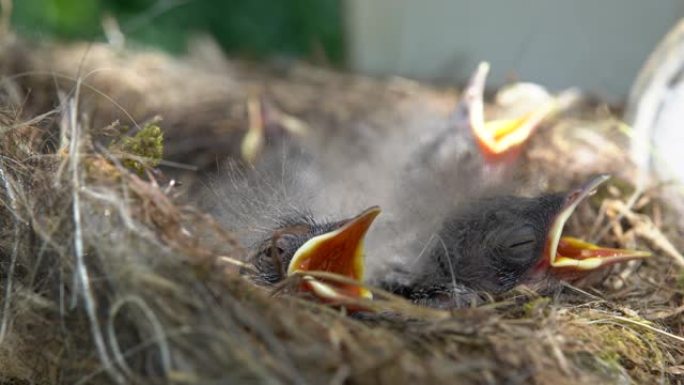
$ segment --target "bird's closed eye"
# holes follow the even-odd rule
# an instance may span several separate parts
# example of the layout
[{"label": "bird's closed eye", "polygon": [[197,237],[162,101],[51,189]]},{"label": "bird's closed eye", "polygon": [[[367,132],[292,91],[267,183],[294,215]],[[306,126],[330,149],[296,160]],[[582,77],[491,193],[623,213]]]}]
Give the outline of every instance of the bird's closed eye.
[{"label": "bird's closed eye", "polygon": [[536,242],[536,238],[534,229],[530,225],[526,225],[515,229],[507,235],[504,243],[508,249],[522,249],[527,248],[533,246]]},{"label": "bird's closed eye", "polygon": [[530,239],[526,240],[521,240],[516,242],[509,245],[509,248],[517,248],[529,245],[534,243],[536,241],[533,239]]}]

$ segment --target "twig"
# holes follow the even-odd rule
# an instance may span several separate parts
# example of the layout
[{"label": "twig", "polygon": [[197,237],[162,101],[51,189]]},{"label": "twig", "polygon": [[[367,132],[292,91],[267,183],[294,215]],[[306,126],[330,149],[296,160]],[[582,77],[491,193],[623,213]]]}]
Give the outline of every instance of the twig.
[{"label": "twig", "polygon": [[[617,217],[611,219],[611,223],[606,224],[606,226],[598,232],[598,234],[593,237],[593,242],[597,242],[605,236],[608,232],[612,226],[612,223],[616,223],[620,221],[624,217],[624,213],[619,212]],[[631,210],[637,202],[639,198],[643,194],[644,190],[642,186],[637,186],[635,190],[628,200],[625,206],[628,211],[632,212]]]},{"label": "twig", "polygon": [[122,384],[126,383],[125,379],[121,373],[113,366],[105,345],[103,334],[98,324],[97,311],[97,305],[91,289],[90,281],[88,271],[85,262],[85,255],[81,219],[80,196],[80,177],[79,128],[76,116],[77,112],[77,103],[79,92],[77,87],[75,98],[70,102],[68,111],[71,136],[69,148],[70,158],[70,166],[72,173],[72,205],[74,228],[74,249],[76,260],[77,275],[79,279],[85,306],[94,340],[99,356],[104,368],[117,383]]},{"label": "twig", "polygon": [[252,273],[254,273],[255,274],[259,272],[251,265],[228,256],[222,255],[217,257],[217,260],[223,262],[242,268],[248,270]]},{"label": "twig", "polygon": [[[141,125],[137,121],[114,97],[110,96],[96,87],[89,84],[85,79],[102,71],[111,71],[114,69],[108,68],[98,68],[78,78],[64,74],[56,73],[53,71],[27,71],[0,78],[0,84],[23,77],[40,76],[47,76],[63,80],[67,80],[76,83],[79,89],[84,88],[96,93],[99,96],[103,97],[106,101],[110,103],[128,119],[135,128],[140,129]],[[63,108],[61,105],[54,110],[59,110]]]},{"label": "twig", "polygon": [[4,165],[0,162],[0,177],[10,200],[10,205],[15,217],[14,224],[14,239],[11,256],[10,263],[7,274],[5,289],[2,315],[2,319],[0,323],[0,344],[1,346],[8,330],[12,288],[19,246],[19,241],[21,236],[20,229],[20,224],[18,219],[16,197],[14,190],[6,176],[4,170]]},{"label": "twig", "polygon": [[634,227],[634,231],[636,235],[649,241],[655,246],[672,258],[675,263],[681,267],[684,267],[684,257],[659,229],[655,225],[648,217],[633,213],[625,204],[620,201],[613,201],[615,202],[610,206],[615,209],[625,217],[630,223]]},{"label": "twig", "polygon": [[551,348],[551,351],[563,373],[567,375],[571,373],[569,367],[567,358],[560,347],[558,341],[558,337],[552,335],[549,329],[544,329],[544,335],[549,344]]},{"label": "twig", "polygon": [[113,303],[109,311],[109,318],[107,327],[109,342],[116,360],[123,371],[133,377],[133,372],[127,364],[123,353],[120,348],[116,334],[114,322],[119,311],[125,304],[133,304],[140,308],[151,325],[154,333],[154,340],[158,345],[160,356],[160,364],[167,378],[172,369],[170,348],[162,325],[152,309],[147,304],[143,299],[137,296],[129,296],[120,299]]},{"label": "twig", "polygon": [[613,320],[617,320],[623,322],[643,327],[658,334],[668,337],[677,341],[684,344],[684,337],[676,335],[650,325],[646,322],[642,322],[625,317],[615,315],[611,315],[610,318],[604,319],[595,320],[587,321],[583,321],[583,323],[588,324],[609,324],[614,323]]}]

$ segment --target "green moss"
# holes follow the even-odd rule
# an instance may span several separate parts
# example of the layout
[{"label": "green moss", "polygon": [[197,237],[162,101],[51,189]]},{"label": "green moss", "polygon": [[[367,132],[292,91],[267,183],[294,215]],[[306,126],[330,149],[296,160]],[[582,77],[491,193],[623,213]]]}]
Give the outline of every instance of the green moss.
[{"label": "green moss", "polygon": [[[652,332],[643,328],[630,325],[626,325],[622,327],[604,325],[601,329],[599,340],[600,340],[600,350],[596,353],[597,357],[607,364],[613,364],[617,366],[624,367],[627,362],[630,362],[642,370],[647,367],[658,367],[662,365],[664,358],[661,351],[658,348],[659,344],[656,335]],[[648,322],[642,319],[635,319],[635,321],[642,322]]]},{"label": "green moss", "polygon": [[676,279],[676,287],[680,290],[684,290],[684,269],[683,269],[679,271],[679,272]]},{"label": "green moss", "polygon": [[601,380],[601,383],[620,384],[633,383],[629,375],[620,363],[620,355],[616,353],[609,355],[594,355],[588,352],[577,352],[567,355],[572,361],[586,373],[590,373],[593,378]]},{"label": "green moss", "polygon": [[591,309],[586,313],[576,315],[576,322],[571,322],[563,329],[574,350],[577,365],[586,372],[602,377],[615,379],[621,377],[631,379],[630,383],[650,383],[653,368],[659,368],[666,364],[667,360],[663,352],[663,346],[658,335],[644,326],[652,326],[651,322],[639,317],[616,316],[612,317],[602,312],[597,314]]},{"label": "green moss", "polygon": [[613,367],[621,367],[620,363],[621,359],[621,355],[615,351],[608,350],[601,352],[596,357],[601,360],[606,366]]},{"label": "green moss", "polygon": [[607,326],[601,328],[601,338],[603,349],[599,355],[605,357],[610,357],[614,355],[619,355],[620,353],[628,355],[641,355],[649,350],[642,338],[646,338],[649,333],[641,333],[637,335],[629,328],[623,327]]},{"label": "green moss", "polygon": [[551,299],[547,297],[540,297],[531,300],[523,305],[523,309],[525,316],[529,317],[533,317],[546,309],[548,305],[551,301]]},{"label": "green moss", "polygon": [[133,136],[123,136],[110,145],[110,149],[124,154],[122,163],[128,168],[141,175],[146,168],[155,167],[159,164],[163,156],[163,133],[160,127],[155,124],[147,124]]}]

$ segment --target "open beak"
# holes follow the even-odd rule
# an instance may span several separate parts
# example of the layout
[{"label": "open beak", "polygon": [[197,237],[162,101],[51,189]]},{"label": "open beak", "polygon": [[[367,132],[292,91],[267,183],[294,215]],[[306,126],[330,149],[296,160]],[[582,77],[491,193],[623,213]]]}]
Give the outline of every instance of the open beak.
[{"label": "open beak", "polygon": [[543,120],[561,108],[555,97],[522,115],[508,119],[501,119],[485,121],[484,116],[484,91],[486,79],[490,67],[487,62],[481,62],[472,77],[463,97],[468,117],[468,123],[484,158],[490,164],[503,162],[514,159],[519,153],[522,147]]},{"label": "open beak", "polygon": [[651,256],[651,252],[624,249],[606,248],[575,238],[562,235],[565,224],[580,203],[595,192],[596,188],[611,177],[607,175],[601,175],[594,178],[581,187],[569,193],[561,210],[554,220],[549,230],[543,263],[548,265],[552,273],[560,278],[569,277],[577,277],[596,269],[620,262],[645,258]]},{"label": "open beak", "polygon": [[[296,272],[319,271],[337,274],[359,282],[363,281],[364,267],[364,237],[372,223],[381,210],[377,205],[367,209],[357,216],[347,221],[340,227],[330,232],[311,238],[298,249],[289,264],[287,274],[290,275]],[[303,283],[304,288],[311,291],[320,298],[327,301],[338,302],[346,298],[372,298],[371,292],[361,286],[324,281],[305,275]]]}]

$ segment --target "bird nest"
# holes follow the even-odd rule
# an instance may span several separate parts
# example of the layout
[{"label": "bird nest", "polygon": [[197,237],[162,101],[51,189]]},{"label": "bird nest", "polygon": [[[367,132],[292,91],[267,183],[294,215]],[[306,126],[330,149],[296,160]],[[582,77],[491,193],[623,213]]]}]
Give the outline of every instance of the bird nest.
[{"label": "bird nest", "polygon": [[[361,384],[446,383],[471,384],[680,383],[684,375],[684,273],[676,246],[667,241],[681,239],[677,218],[657,188],[636,192],[628,182],[634,175],[625,154],[622,127],[608,106],[586,102],[571,116],[558,117],[539,131],[521,160],[521,177],[530,181],[530,189],[567,188],[595,172],[612,172],[619,177],[574,215],[573,231],[622,247],[651,249],[656,255],[642,263],[630,264],[580,288],[568,285],[543,296],[524,286],[476,307],[450,310],[425,309],[376,290],[375,313],[349,315],[344,309],[319,304],[288,290],[297,276],[274,288],[258,287],[237,273],[246,253],[232,224],[221,223],[191,203],[192,188],[175,188],[172,180],[155,172],[157,164],[170,165],[160,157],[163,136],[167,159],[206,168],[208,155],[236,147],[250,123],[248,105],[254,100],[276,112],[275,126],[304,125],[309,130],[330,132],[360,125],[384,134],[398,124],[419,124],[427,119],[442,119],[458,95],[399,79],[380,81],[297,65],[283,69],[261,69],[203,52],[180,60],[160,54],[120,51],[104,46],[38,46],[5,36],[0,53],[2,108],[0,123],[0,206],[3,298],[0,322],[0,380],[15,384],[100,383],[234,383]],[[184,148],[183,134],[200,138],[194,148]],[[115,120],[138,122],[138,130],[124,130]],[[193,171],[180,176],[191,184]]]}]

